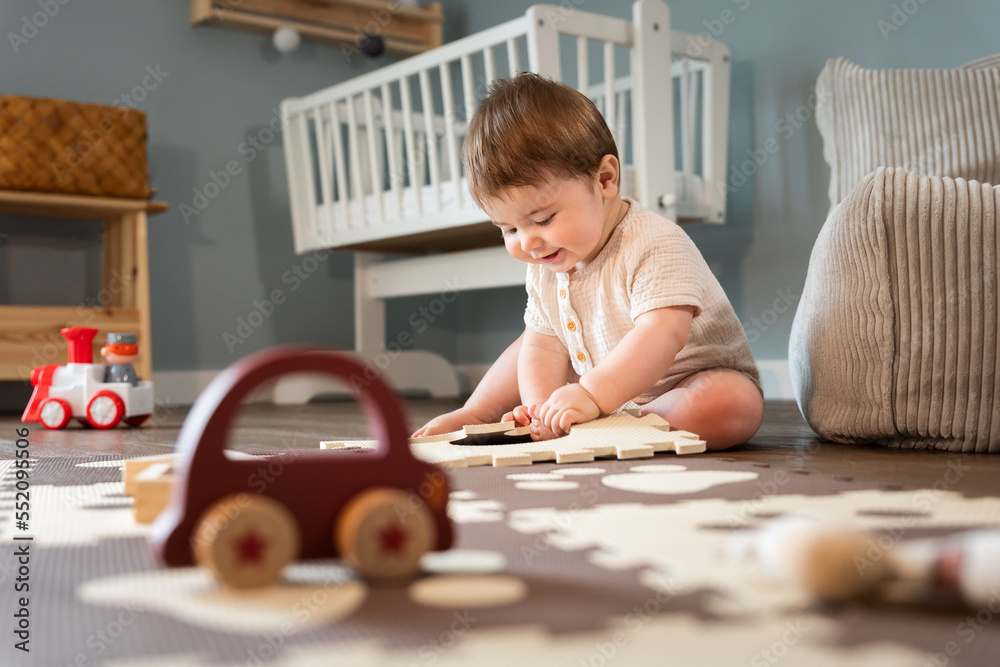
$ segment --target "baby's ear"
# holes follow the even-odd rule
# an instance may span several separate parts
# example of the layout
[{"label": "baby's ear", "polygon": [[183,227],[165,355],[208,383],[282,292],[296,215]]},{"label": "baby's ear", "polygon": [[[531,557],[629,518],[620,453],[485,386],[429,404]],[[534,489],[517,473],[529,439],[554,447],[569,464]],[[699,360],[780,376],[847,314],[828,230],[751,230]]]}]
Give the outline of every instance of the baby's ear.
[{"label": "baby's ear", "polygon": [[598,183],[601,190],[607,192],[612,188],[611,196],[618,194],[620,187],[620,169],[619,162],[614,155],[608,154],[603,157],[598,169]]}]

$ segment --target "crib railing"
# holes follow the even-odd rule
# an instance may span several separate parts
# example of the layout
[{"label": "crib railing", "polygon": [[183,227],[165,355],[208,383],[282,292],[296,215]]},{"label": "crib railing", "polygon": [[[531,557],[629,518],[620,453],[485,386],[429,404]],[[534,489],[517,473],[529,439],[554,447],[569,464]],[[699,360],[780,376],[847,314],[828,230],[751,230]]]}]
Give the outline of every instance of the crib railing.
[{"label": "crib railing", "polygon": [[[669,9],[659,0],[639,0],[631,22],[556,6],[536,5],[519,18],[304,97],[285,100],[281,105],[286,130],[285,147],[296,249],[299,253],[322,247],[354,246],[375,240],[406,236],[488,220],[469,197],[460,158],[461,145],[473,112],[494,79],[528,69],[572,85],[591,97],[602,111],[618,143],[623,164],[635,170],[634,196],[644,205],[669,215],[722,222],[725,200],[725,156],[728,97],[728,50],[720,42],[669,31]],[[674,193],[675,155],[683,173],[701,171],[702,193]],[[679,151],[675,151],[674,122],[679,122]],[[674,87],[678,87],[681,105],[674,107]],[[671,65],[669,79],[663,72],[668,61]]]}]

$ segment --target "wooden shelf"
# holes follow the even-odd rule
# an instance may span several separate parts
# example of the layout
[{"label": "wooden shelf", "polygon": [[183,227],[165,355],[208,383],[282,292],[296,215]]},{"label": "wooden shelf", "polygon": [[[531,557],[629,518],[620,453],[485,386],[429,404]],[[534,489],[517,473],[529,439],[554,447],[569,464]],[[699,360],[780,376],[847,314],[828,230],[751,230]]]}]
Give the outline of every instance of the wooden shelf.
[{"label": "wooden shelf", "polygon": [[103,246],[103,282],[99,305],[58,306],[0,305],[0,380],[27,380],[33,367],[67,362],[66,344],[58,332],[67,326],[88,326],[99,329],[94,348],[98,351],[107,333],[137,333],[140,355],[136,370],[142,379],[152,379],[147,232],[147,214],[167,211],[167,203],[145,200],[0,190],[0,214],[8,214],[98,220],[104,223]]},{"label": "wooden shelf", "polygon": [[228,0],[191,0],[191,21],[193,25],[205,24],[234,27],[257,32],[271,33],[283,26],[293,27],[304,37],[346,49],[359,49],[361,36],[368,32],[379,35],[384,41],[387,52],[404,55],[413,55],[442,45],[443,12],[439,1],[422,8],[405,7],[398,2],[383,0],[241,0],[238,4]]},{"label": "wooden shelf", "polygon": [[168,205],[164,202],[134,199],[115,198],[8,190],[0,190],[0,213],[9,214],[91,219],[100,219],[125,213],[143,211],[149,213],[159,213],[167,210]]}]

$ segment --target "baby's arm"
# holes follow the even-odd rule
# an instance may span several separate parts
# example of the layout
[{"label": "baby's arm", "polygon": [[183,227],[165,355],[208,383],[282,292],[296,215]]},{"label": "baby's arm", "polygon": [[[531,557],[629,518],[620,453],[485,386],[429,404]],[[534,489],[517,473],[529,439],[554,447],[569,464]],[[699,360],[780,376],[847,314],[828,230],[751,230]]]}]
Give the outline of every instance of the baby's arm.
[{"label": "baby's arm", "polygon": [[568,385],[555,391],[538,411],[537,417],[549,428],[557,433],[566,432],[573,423],[578,423],[612,411],[650,388],[667,373],[676,355],[686,344],[694,311],[694,307],[680,306],[662,308],[649,311],[635,318],[635,326],[603,361],[580,378],[579,385]]},{"label": "baby's arm", "polygon": [[493,364],[476,388],[463,407],[435,418],[413,433],[412,437],[433,435],[455,431],[468,424],[489,423],[497,421],[503,413],[519,403],[520,399],[518,388],[517,372],[518,358],[524,334],[509,346]]},{"label": "baby's arm", "polygon": [[542,334],[530,329],[526,329],[518,359],[518,382],[522,406],[540,405],[547,400],[553,391],[566,384],[569,368],[569,358],[567,349],[556,336]]},{"label": "baby's arm", "polygon": [[555,390],[565,386],[570,366],[568,350],[556,336],[541,334],[530,329],[525,330],[524,340],[518,359],[518,375],[521,403],[513,412],[513,418],[520,423],[525,424],[527,418],[531,418],[532,428],[532,438],[537,439],[547,439],[556,436],[547,426],[535,421],[537,415],[532,411],[545,402]]}]

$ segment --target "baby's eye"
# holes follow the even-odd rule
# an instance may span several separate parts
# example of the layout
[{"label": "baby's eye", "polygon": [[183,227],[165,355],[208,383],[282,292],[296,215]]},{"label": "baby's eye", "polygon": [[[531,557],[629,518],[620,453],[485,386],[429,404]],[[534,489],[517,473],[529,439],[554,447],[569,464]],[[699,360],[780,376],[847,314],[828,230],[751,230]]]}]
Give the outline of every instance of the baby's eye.
[{"label": "baby's eye", "polygon": [[549,224],[552,220],[554,218],[554,214],[546,219],[537,223],[536,224],[540,226],[545,226]]},{"label": "baby's eye", "polygon": [[501,228],[501,232],[503,236],[509,236],[514,235],[515,231],[516,233],[516,228],[510,227],[506,228]]}]

